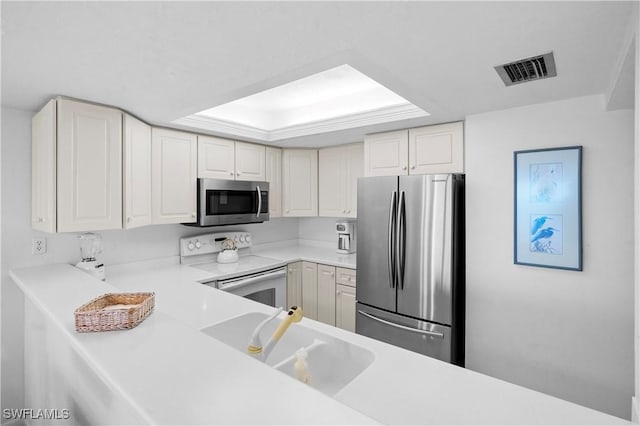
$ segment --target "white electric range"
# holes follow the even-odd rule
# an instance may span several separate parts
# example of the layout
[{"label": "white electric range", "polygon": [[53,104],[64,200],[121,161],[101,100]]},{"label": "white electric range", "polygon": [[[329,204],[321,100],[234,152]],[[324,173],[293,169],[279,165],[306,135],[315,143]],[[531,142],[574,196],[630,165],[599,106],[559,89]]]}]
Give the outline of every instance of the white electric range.
[{"label": "white electric range", "polygon": [[[180,259],[182,263],[211,273],[211,278],[202,284],[210,286],[275,307],[286,307],[286,263],[282,261],[252,254],[249,248],[252,243],[250,232],[226,232],[199,235],[180,239]],[[222,242],[228,238],[234,241],[238,250],[238,256],[237,261],[229,263],[221,263],[217,261],[217,254],[222,251]]]}]

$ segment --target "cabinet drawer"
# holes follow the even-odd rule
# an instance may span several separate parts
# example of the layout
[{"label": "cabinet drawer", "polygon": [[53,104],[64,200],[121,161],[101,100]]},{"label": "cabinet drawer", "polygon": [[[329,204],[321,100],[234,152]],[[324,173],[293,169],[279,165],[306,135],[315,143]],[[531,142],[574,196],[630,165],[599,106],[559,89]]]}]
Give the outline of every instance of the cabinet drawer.
[{"label": "cabinet drawer", "polygon": [[336,283],[353,287],[357,286],[356,285],[356,270],[352,269],[341,268],[337,267],[336,270]]}]

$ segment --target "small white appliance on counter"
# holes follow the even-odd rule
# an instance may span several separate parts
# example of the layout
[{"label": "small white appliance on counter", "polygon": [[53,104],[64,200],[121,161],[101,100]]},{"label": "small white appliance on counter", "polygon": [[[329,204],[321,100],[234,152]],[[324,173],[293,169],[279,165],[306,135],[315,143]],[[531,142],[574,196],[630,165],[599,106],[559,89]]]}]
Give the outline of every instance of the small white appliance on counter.
[{"label": "small white appliance on counter", "polygon": [[74,266],[103,281],[105,280],[105,271],[104,264],[96,260],[96,256],[102,252],[102,244],[100,235],[93,233],[83,233],[77,236],[80,242],[81,261]]},{"label": "small white appliance on counter", "polygon": [[[210,272],[213,278],[203,284],[265,304],[275,307],[286,307],[286,264],[279,260],[251,254],[250,250],[251,242],[251,234],[247,232],[226,232],[199,235],[180,239],[180,263]],[[228,262],[228,256],[233,256],[232,261]],[[219,253],[228,253],[219,258]],[[226,249],[234,245],[236,249]]]},{"label": "small white appliance on counter", "polygon": [[348,254],[356,252],[356,242],[355,221],[349,220],[342,220],[336,222],[336,231],[338,240],[337,242],[338,246],[336,251],[340,254]]}]

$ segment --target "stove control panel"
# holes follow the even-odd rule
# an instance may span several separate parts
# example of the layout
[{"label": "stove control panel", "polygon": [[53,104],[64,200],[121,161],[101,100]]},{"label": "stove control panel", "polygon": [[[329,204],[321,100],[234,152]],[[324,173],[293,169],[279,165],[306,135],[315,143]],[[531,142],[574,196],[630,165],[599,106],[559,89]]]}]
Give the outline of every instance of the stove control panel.
[{"label": "stove control panel", "polygon": [[235,243],[237,248],[245,248],[251,246],[251,235],[247,232],[227,232],[223,233],[216,233],[206,234],[182,238],[180,241],[180,256],[184,257],[188,256],[215,253],[222,251],[222,244],[224,240],[229,239],[233,240]]}]

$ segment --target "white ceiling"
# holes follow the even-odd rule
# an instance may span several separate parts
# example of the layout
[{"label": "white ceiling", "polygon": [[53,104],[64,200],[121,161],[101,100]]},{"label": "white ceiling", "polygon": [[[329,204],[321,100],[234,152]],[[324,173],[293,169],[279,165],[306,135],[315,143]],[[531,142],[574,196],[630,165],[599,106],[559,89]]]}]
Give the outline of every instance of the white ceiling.
[{"label": "white ceiling", "polygon": [[[2,2],[2,106],[28,110],[38,110],[51,96],[64,95],[121,107],[152,123],[161,124],[346,63],[359,70],[432,115],[426,117],[278,141],[275,146],[321,146],[360,140],[365,133],[462,119],[470,114],[605,92],[609,89],[616,64],[622,58],[626,31],[630,24],[632,2],[188,2]],[[553,50],[559,76],[505,88],[493,66]]]}]

